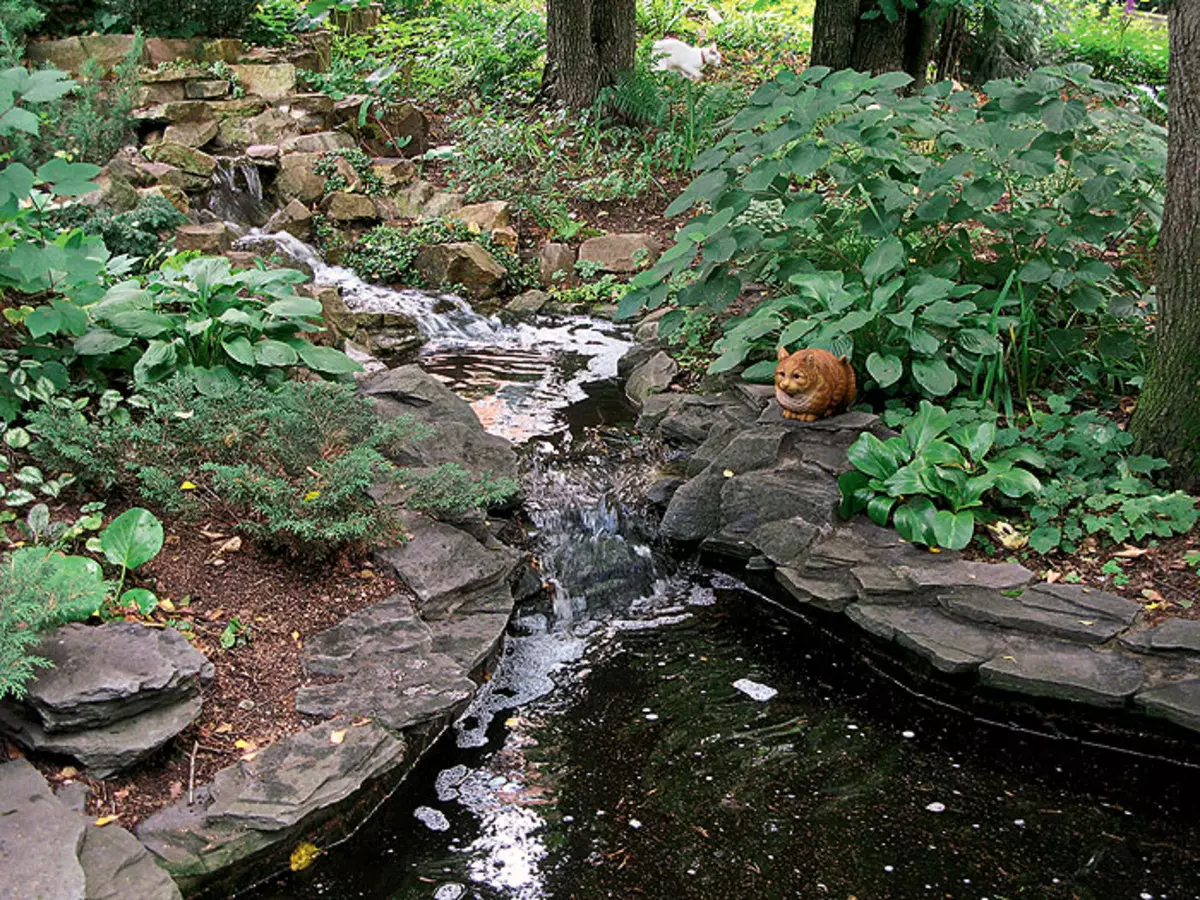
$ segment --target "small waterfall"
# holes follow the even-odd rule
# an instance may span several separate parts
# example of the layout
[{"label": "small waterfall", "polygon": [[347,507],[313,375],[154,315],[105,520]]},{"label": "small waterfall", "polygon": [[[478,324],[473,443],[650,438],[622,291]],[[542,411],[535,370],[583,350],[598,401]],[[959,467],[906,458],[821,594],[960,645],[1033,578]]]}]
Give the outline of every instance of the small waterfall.
[{"label": "small waterfall", "polygon": [[243,226],[262,227],[270,216],[264,200],[263,187],[258,166],[222,158],[213,173],[212,186],[207,197],[206,208],[223,221],[236,223]]},{"label": "small waterfall", "polygon": [[348,310],[361,312],[394,313],[411,318],[435,349],[479,345],[495,346],[515,343],[515,329],[506,328],[497,318],[478,315],[464,299],[456,295],[411,288],[395,289],[366,283],[350,269],[328,265],[316,249],[285,232],[270,234],[255,231],[239,241],[238,246],[244,249],[272,248],[310,268],[316,284],[338,287]]}]

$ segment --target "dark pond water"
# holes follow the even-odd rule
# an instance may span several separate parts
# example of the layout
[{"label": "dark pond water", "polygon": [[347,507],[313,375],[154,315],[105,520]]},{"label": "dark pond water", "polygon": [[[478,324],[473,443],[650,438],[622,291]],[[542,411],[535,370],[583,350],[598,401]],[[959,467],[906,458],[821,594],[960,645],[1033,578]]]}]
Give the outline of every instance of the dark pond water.
[{"label": "dark pond water", "polygon": [[519,614],[503,665],[466,718],[355,837],[325,854],[311,869],[262,885],[257,898],[725,898],[1081,898],[1200,898],[1200,771],[1164,760],[1117,753],[987,725],[906,690],[878,670],[857,644],[784,610],[725,575],[673,564],[653,548],[648,524],[627,501],[631,467],[619,461],[637,450],[626,433],[603,426],[622,417],[611,387],[590,387],[593,396],[567,413],[575,437],[530,443],[528,495],[539,556],[557,590],[553,598]]}]

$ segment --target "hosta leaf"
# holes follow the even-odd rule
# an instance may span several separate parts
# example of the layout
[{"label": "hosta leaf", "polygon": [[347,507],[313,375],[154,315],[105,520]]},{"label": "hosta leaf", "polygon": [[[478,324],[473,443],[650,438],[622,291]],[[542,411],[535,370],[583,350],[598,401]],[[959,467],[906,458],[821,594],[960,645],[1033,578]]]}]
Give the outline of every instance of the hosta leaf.
[{"label": "hosta leaf", "polygon": [[334,348],[321,347],[302,341],[297,343],[298,354],[303,363],[313,370],[328,374],[348,374],[362,371],[362,366],[353,360],[344,353]]},{"label": "hosta leaf", "polygon": [[938,546],[946,549],[957,550],[962,549],[967,546],[973,536],[975,522],[973,512],[968,510],[956,513],[946,510],[941,510],[936,513],[933,524],[934,532]]},{"label": "hosta leaf", "polygon": [[912,361],[911,366],[913,377],[921,387],[933,396],[943,396],[950,393],[956,385],[958,380],[956,373],[950,368],[944,359],[939,358],[929,359],[917,358]]},{"label": "hosta leaf", "polygon": [[271,367],[284,367],[294,365],[299,361],[299,356],[296,350],[287,344],[280,341],[269,339],[263,339],[254,345],[254,359],[258,364]]},{"label": "hosta leaf", "polygon": [[162,523],[147,510],[135,507],[121,514],[100,534],[100,546],[106,557],[112,565],[135,569],[153,558],[161,550],[164,540]]},{"label": "hosta leaf", "polygon": [[867,357],[866,366],[869,374],[874,378],[881,388],[886,388],[897,382],[903,375],[903,363],[899,358],[893,355],[882,355],[874,351]]}]

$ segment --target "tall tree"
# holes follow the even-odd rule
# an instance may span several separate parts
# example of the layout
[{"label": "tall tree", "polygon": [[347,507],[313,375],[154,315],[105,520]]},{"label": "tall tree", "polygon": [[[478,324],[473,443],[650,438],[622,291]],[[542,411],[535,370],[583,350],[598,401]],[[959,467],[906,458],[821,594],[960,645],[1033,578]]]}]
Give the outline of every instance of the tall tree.
[{"label": "tall tree", "polygon": [[939,32],[939,15],[931,0],[918,0],[911,10],[897,3],[893,21],[881,13],[872,18],[864,18],[864,14],[881,11],[878,0],[817,0],[814,14],[811,64],[837,69],[850,68],[877,73],[889,71],[905,71],[914,78],[917,91],[924,86]]},{"label": "tall tree", "polygon": [[1200,169],[1200,0],[1176,0],[1169,9],[1169,88],[1167,189],[1162,228],[1158,242],[1156,347],[1153,362],[1131,423],[1142,449],[1160,455],[1171,463],[1173,477],[1180,486],[1194,491],[1200,487],[1200,182],[1195,175]]},{"label": "tall tree", "polygon": [[618,72],[633,68],[636,48],[636,0],[547,0],[547,58],[542,87],[545,95],[573,107],[586,107],[594,102],[601,88],[614,83]]}]

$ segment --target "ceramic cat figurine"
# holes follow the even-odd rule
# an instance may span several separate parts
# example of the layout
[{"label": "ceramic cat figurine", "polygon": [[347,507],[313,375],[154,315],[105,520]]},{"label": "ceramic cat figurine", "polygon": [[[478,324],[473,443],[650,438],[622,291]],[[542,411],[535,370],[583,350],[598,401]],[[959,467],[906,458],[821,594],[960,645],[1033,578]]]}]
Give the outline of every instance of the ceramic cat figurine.
[{"label": "ceramic cat figurine", "polygon": [[693,81],[698,81],[702,76],[702,70],[707,66],[716,67],[722,64],[721,54],[713,44],[708,47],[694,47],[676,39],[667,38],[656,41],[652,47],[652,55],[655,59],[653,67],[655,71],[674,71]]},{"label": "ceramic cat figurine", "polygon": [[856,376],[848,359],[837,357],[824,349],[802,349],[790,354],[781,346],[778,350],[778,362],[775,374],[775,395],[785,418],[809,422],[848,410],[856,398]]}]

